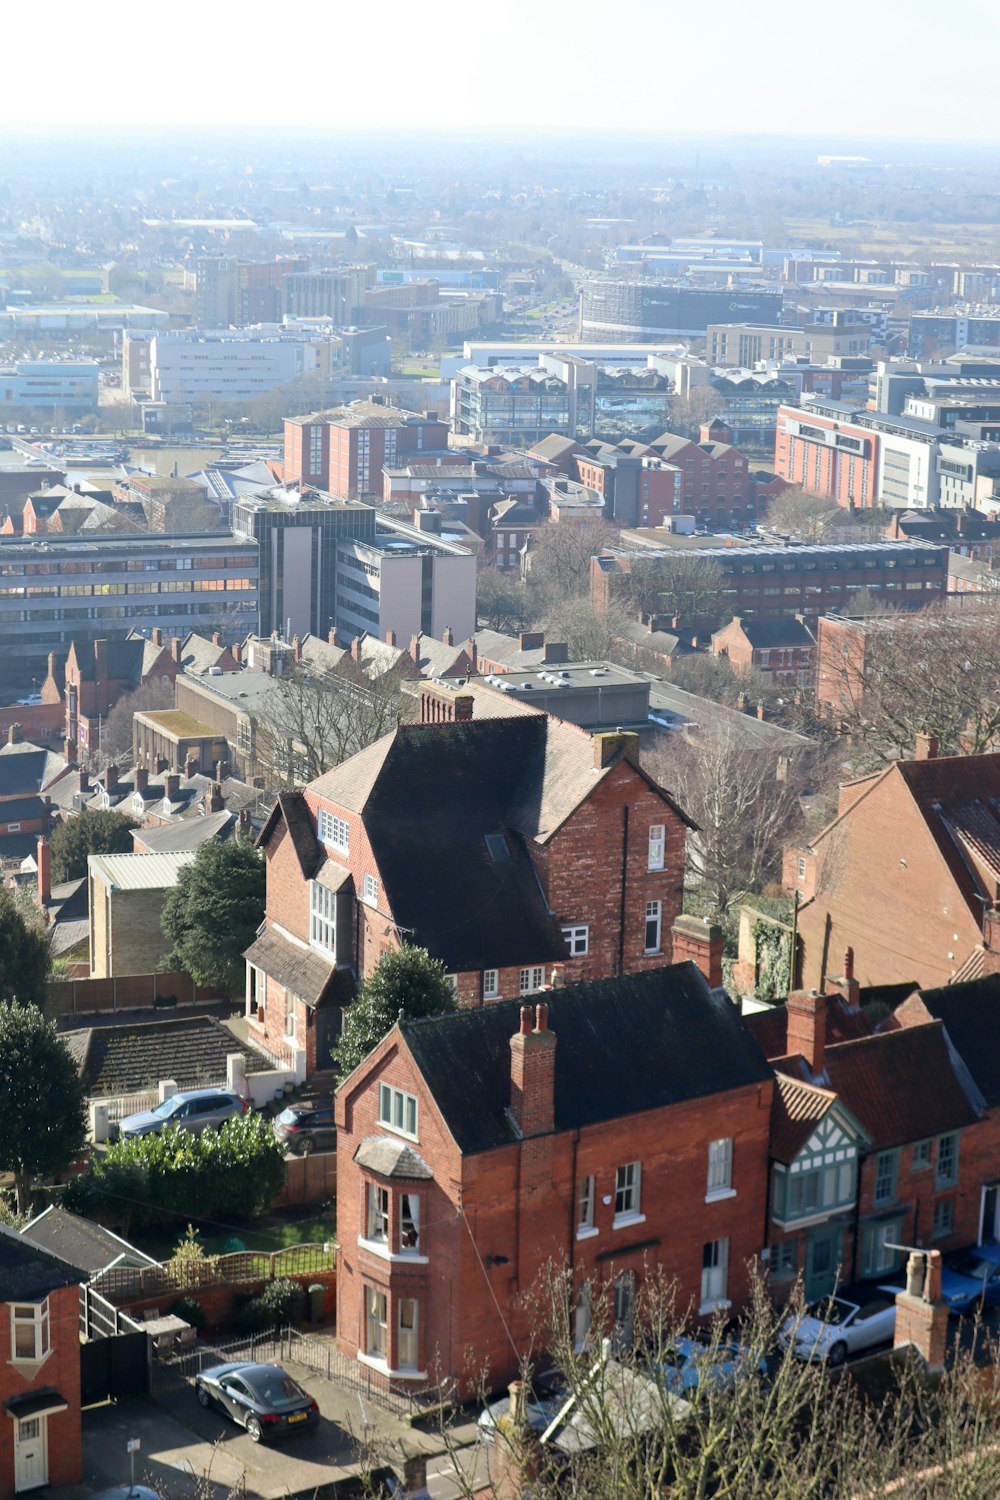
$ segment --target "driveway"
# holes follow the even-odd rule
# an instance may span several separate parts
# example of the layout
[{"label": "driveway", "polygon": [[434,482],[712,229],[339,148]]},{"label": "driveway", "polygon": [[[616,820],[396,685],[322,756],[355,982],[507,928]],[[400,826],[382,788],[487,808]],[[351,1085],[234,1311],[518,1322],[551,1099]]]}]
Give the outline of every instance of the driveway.
[{"label": "driveway", "polygon": [[[322,1419],[317,1429],[273,1445],[253,1443],[243,1430],[216,1411],[200,1407],[190,1378],[157,1393],[157,1400],[127,1399],[83,1413],[83,1486],[60,1493],[61,1500],[80,1500],[93,1492],[129,1481],[128,1440],[139,1439],[135,1475],[170,1500],[223,1500],[233,1489],[264,1500],[278,1500],[301,1491],[311,1494],[317,1487],[356,1471],[366,1439],[375,1463],[388,1463],[401,1474],[404,1456],[422,1451],[428,1455],[428,1487],[435,1500],[456,1500],[463,1491],[440,1436],[409,1427],[359,1394],[287,1359],[283,1366],[318,1401]],[[473,1469],[482,1463],[473,1420],[456,1433],[456,1440],[468,1442],[458,1456],[463,1468]]]}]

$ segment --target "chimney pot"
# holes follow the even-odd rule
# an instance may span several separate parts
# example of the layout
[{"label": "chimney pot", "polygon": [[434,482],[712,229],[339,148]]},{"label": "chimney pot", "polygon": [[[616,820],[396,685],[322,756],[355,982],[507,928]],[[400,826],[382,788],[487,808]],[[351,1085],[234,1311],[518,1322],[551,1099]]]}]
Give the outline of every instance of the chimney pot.
[{"label": "chimney pot", "polygon": [[546,1002],[540,1002],[536,1004],[535,1013],[535,1026],[534,1030],[537,1032],[545,1032],[548,1028],[548,1006]]},{"label": "chimney pot", "polygon": [[926,731],[921,731],[916,734],[914,759],[919,760],[927,760],[937,758],[939,747],[938,738]]},{"label": "chimney pot", "polygon": [[520,1035],[529,1035],[532,1030],[532,1014],[530,1006],[521,1006],[520,1017]]},{"label": "chimney pot", "polygon": [[18,721],[10,725],[8,731],[7,743],[11,745],[21,743],[23,738],[22,726]]}]

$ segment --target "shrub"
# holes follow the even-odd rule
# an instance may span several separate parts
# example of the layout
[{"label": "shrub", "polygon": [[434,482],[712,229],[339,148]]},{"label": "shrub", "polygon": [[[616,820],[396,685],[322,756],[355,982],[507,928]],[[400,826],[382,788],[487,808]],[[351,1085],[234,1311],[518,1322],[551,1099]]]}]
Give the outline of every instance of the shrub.
[{"label": "shrub", "polygon": [[239,1327],[248,1331],[257,1332],[303,1321],[306,1309],[306,1292],[297,1282],[287,1279],[278,1279],[270,1283],[257,1295],[248,1299],[239,1312],[237,1319]]}]

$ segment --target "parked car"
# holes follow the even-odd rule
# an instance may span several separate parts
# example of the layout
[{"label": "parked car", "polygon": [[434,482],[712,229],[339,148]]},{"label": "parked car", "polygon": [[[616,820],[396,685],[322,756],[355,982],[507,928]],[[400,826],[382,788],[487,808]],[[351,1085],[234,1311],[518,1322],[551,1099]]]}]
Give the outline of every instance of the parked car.
[{"label": "parked car", "polygon": [[336,1149],[336,1129],[333,1105],[306,1101],[286,1107],[274,1120],[273,1127],[277,1139],[293,1154],[307,1155],[314,1150]]},{"label": "parked car", "polygon": [[[533,1387],[525,1393],[524,1413],[527,1424],[535,1433],[542,1434],[557,1415],[567,1399],[567,1392],[558,1386],[558,1382],[551,1384],[544,1381],[536,1381]],[[487,1405],[480,1415],[477,1425],[478,1438],[483,1443],[490,1444],[494,1442],[497,1420],[510,1411],[510,1396],[506,1395]]]},{"label": "parked car", "polygon": [[664,1358],[657,1364],[669,1392],[685,1394],[698,1388],[700,1384],[730,1387],[738,1379],[754,1373],[763,1375],[767,1373],[766,1363],[761,1356],[756,1363],[734,1342],[722,1342],[713,1347],[694,1338],[682,1337],[675,1340]]},{"label": "parked car", "polygon": [[991,1307],[1000,1302],[1000,1243],[987,1242],[981,1245],[950,1254],[944,1261],[942,1269],[942,1296],[952,1313],[963,1314]]},{"label": "parked car", "polygon": [[212,1367],[199,1373],[194,1380],[198,1402],[205,1408],[215,1406],[244,1428],[254,1442],[281,1437],[295,1432],[315,1429],[320,1421],[318,1404],[280,1366],[242,1361]]},{"label": "parked car", "polygon": [[230,1118],[246,1113],[250,1107],[249,1101],[236,1093],[218,1087],[181,1091],[151,1109],[125,1117],[119,1122],[119,1136],[125,1139],[162,1131],[165,1127],[174,1125],[196,1133],[208,1127],[218,1128]]},{"label": "parked car", "polygon": [[834,1367],[842,1365],[848,1356],[893,1339],[896,1318],[895,1287],[878,1288],[874,1296],[864,1301],[853,1301],[839,1295],[829,1296],[811,1304],[800,1318],[789,1318],[783,1326],[779,1340],[785,1348],[791,1345],[793,1354],[799,1359],[822,1361]]}]

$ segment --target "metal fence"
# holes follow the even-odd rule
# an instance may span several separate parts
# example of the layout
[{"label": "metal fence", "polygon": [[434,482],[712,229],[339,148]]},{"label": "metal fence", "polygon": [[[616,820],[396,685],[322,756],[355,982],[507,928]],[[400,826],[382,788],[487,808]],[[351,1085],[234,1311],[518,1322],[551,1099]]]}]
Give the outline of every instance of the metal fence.
[{"label": "metal fence", "polygon": [[[240,1360],[280,1364],[290,1362],[302,1365],[333,1382],[348,1387],[387,1411],[398,1414],[411,1412],[420,1403],[416,1396],[392,1390],[384,1377],[340,1353],[331,1341],[307,1336],[293,1328],[286,1327],[277,1331],[222,1340],[200,1340],[197,1347],[188,1351],[170,1351],[154,1365],[153,1392],[158,1395],[192,1379],[202,1370],[217,1364]],[[439,1393],[423,1393],[424,1404],[439,1399]]]},{"label": "metal fence", "polygon": [[106,1105],[108,1124],[117,1124],[130,1115],[153,1109],[161,1101],[157,1088],[128,1095],[108,1098],[100,1102]]}]

